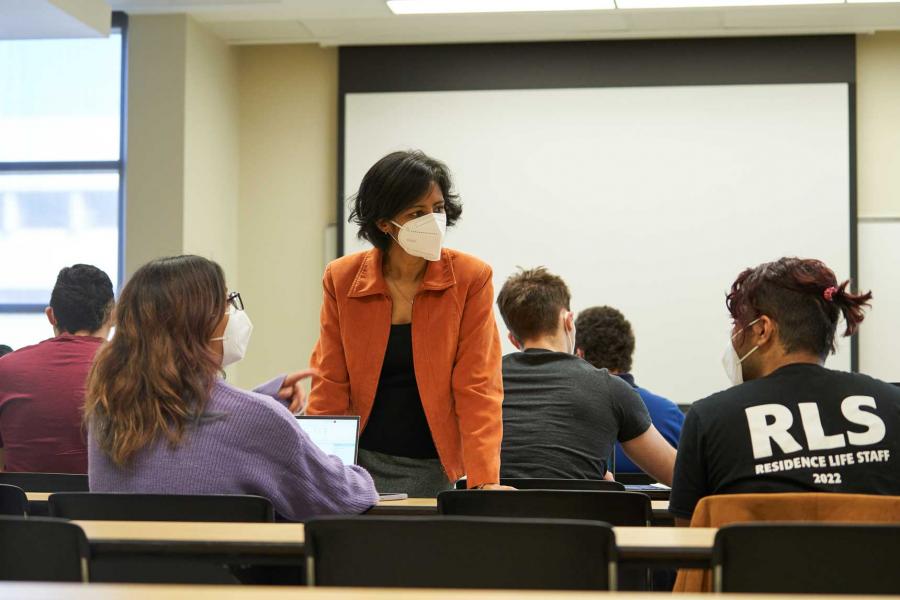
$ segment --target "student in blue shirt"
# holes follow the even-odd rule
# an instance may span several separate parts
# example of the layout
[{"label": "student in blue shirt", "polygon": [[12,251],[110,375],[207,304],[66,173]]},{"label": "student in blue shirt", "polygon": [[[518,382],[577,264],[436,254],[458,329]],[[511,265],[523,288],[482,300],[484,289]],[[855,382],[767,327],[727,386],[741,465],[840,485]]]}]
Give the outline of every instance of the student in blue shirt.
[{"label": "student in blue shirt", "polygon": [[[679,439],[684,419],[684,415],[675,403],[644,388],[638,386],[631,372],[632,366],[632,358],[635,346],[635,337],[630,323],[618,309],[607,306],[589,308],[581,312],[575,322],[576,336],[576,354],[598,368],[605,369],[621,378],[637,391],[647,408],[654,426],[672,447],[677,449]],[[623,452],[619,443],[615,449],[615,472],[620,473],[638,473],[642,472]]]}]

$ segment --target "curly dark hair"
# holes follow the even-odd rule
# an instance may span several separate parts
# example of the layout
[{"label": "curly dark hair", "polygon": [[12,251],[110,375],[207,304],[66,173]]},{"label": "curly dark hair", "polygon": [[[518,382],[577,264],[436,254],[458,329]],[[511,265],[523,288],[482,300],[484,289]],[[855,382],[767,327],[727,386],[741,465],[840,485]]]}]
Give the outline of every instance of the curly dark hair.
[{"label": "curly dark hair", "polygon": [[443,196],[447,227],[453,226],[462,215],[462,206],[457,195],[453,191],[453,186],[449,170],[445,164],[417,150],[394,152],[385,156],[373,165],[364,176],[357,193],[351,200],[352,208],[348,221],[359,225],[358,237],[385,251],[390,245],[390,239],[378,227],[378,221],[392,219],[430,191],[432,184],[438,184]]},{"label": "curly dark hair", "polygon": [[101,328],[108,318],[114,302],[113,284],[107,274],[95,266],[83,264],[78,264],[61,269],[51,295],[50,304],[57,322],[57,327],[61,332],[74,333],[81,331],[95,332]]},{"label": "curly dark hair", "polygon": [[743,328],[761,315],[767,315],[778,324],[778,336],[786,352],[805,350],[824,358],[835,351],[834,339],[839,318],[843,316],[846,323],[845,336],[853,335],[864,318],[863,308],[870,305],[873,293],[856,294],[849,290],[849,279],[839,284],[834,272],[820,260],[785,257],[744,270],[737,278],[726,297],[726,305],[736,325]]},{"label": "curly dark hair", "polygon": [[635,345],[635,338],[631,324],[618,309],[607,306],[600,306],[586,309],[580,312],[575,322],[576,332],[576,348],[583,351],[585,360],[598,368],[604,368],[617,373],[629,373],[632,368],[632,362]]}]

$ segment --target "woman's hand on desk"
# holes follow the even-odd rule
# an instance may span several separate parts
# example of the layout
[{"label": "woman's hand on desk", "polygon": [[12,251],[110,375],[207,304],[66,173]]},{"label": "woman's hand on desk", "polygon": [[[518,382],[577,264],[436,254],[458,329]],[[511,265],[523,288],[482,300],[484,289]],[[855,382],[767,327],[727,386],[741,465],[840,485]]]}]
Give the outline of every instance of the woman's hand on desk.
[{"label": "woman's hand on desk", "polygon": [[287,375],[283,380],[282,385],[278,392],[278,397],[289,402],[288,408],[292,413],[296,413],[300,412],[306,408],[306,398],[307,394],[303,388],[303,381],[319,375],[316,369],[306,369]]}]

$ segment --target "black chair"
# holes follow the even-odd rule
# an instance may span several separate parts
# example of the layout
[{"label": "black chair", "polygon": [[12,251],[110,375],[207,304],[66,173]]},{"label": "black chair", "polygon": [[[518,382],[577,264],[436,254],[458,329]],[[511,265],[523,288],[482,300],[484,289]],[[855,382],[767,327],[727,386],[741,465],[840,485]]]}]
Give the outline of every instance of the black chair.
[{"label": "black chair", "polygon": [[89,491],[88,475],[76,474],[44,473],[10,472],[0,472],[0,484],[13,485],[18,487],[27,492],[85,492]]},{"label": "black chair", "polygon": [[744,523],[723,527],[717,532],[713,552],[714,586],[717,592],[833,594],[900,594],[900,571],[897,567],[897,558],[900,554],[900,525],[798,523],[784,524],[760,523]]},{"label": "black chair", "polygon": [[305,530],[308,584],[324,586],[456,588],[615,590],[615,536],[609,524],[584,521],[442,517],[367,517],[324,518],[308,521]]},{"label": "black chair", "polygon": [[589,520],[606,522],[616,526],[648,526],[652,517],[650,498],[641,493],[615,491],[551,490],[524,490],[512,492],[475,490],[441,492],[437,497],[438,513],[446,515],[488,517]]},{"label": "black chair", "polygon": [[0,580],[25,581],[88,582],[88,569],[89,547],[85,534],[79,527],[66,521],[56,519],[3,516],[0,520]]},{"label": "black chair", "polygon": [[172,495],[150,494],[74,493],[54,493],[49,498],[50,516],[76,520],[118,520],[173,521],[240,522],[274,522],[274,510],[271,502],[264,497],[244,495]]},{"label": "black chair", "polygon": [[28,513],[28,501],[25,492],[20,488],[16,486],[4,484],[0,484],[0,515],[13,516],[26,516]]}]

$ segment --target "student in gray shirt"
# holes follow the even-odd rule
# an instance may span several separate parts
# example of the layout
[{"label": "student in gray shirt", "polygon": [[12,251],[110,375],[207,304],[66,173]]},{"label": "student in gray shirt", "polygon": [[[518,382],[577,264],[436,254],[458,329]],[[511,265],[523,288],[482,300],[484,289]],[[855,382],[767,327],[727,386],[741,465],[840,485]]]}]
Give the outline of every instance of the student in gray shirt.
[{"label": "student in gray shirt", "polygon": [[570,293],[564,280],[542,268],[522,271],[510,277],[503,286],[497,301],[511,341],[520,350],[503,358],[504,401],[503,406],[504,435],[501,451],[501,478],[564,478],[595,479],[608,478],[608,461],[616,441],[620,442],[626,454],[645,471],[662,483],[671,484],[676,453],[653,426],[646,408],[637,393],[623,381],[603,369],[598,369],[574,355],[575,337],[574,316],[570,309]]}]

